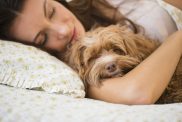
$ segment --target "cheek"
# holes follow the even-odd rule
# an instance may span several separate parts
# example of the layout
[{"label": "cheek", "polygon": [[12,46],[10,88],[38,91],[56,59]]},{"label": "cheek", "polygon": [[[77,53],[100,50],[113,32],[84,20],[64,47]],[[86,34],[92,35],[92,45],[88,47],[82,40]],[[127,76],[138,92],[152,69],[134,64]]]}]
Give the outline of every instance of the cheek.
[{"label": "cheek", "polygon": [[60,41],[52,40],[50,38],[50,40],[45,47],[49,49],[49,50],[56,51],[61,53],[62,52],[66,49],[66,45],[64,41]]},{"label": "cheek", "polygon": [[62,5],[61,4],[58,8],[58,15],[60,18],[61,19],[65,21],[66,22],[73,22],[74,25],[75,23],[75,25],[78,29],[81,36],[85,35],[85,30],[82,24],[70,10],[66,8]]}]

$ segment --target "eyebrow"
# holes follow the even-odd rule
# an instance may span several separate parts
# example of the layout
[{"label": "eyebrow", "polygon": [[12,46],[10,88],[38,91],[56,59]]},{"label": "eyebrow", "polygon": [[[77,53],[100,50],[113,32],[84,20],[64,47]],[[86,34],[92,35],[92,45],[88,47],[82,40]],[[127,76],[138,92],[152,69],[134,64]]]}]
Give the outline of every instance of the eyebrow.
[{"label": "eyebrow", "polygon": [[[47,14],[45,13],[47,13],[46,8],[47,0],[44,0],[43,7],[44,16],[45,18]],[[35,43],[37,39],[40,35],[42,32],[41,30],[35,37],[33,40],[34,44]]]}]

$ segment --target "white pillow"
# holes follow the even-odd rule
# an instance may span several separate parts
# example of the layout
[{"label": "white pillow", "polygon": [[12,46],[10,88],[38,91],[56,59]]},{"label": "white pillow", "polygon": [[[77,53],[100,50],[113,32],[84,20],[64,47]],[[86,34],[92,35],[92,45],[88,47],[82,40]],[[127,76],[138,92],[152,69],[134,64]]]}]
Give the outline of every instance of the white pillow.
[{"label": "white pillow", "polygon": [[41,50],[31,46],[29,46],[14,42],[0,40],[0,83],[15,87],[33,89],[40,89],[46,91],[50,93],[57,93],[64,94],[69,96],[83,98],[85,95],[84,87],[83,83],[79,77],[73,70],[58,59]]}]

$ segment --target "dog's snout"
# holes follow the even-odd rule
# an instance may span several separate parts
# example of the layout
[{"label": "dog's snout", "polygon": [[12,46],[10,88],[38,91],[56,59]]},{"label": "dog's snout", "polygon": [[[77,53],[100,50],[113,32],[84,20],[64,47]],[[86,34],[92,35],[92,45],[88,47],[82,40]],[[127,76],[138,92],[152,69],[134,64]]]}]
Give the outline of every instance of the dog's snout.
[{"label": "dog's snout", "polygon": [[117,69],[116,64],[112,62],[112,63],[107,64],[106,66],[106,70],[111,73],[112,72],[113,72]]}]

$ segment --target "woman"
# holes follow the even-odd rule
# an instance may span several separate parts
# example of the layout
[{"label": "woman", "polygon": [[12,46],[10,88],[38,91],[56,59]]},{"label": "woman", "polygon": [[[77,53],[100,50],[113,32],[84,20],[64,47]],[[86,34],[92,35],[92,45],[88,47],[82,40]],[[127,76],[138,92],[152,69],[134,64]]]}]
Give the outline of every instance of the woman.
[{"label": "woman", "polygon": [[[89,30],[94,26],[114,24],[119,21],[126,20],[123,16],[117,13],[115,9],[105,2],[96,0],[74,0],[69,4],[62,0],[60,3],[58,1],[50,0],[0,0],[0,38],[19,42],[36,46],[41,48],[55,55],[60,55],[58,54],[63,53],[70,44],[74,44],[76,39],[85,35],[85,32]],[[181,56],[182,50],[182,31],[177,31],[166,39],[166,41],[150,56],[134,69],[123,77],[109,79],[105,80],[100,88],[89,86],[87,94],[88,97],[114,103],[131,104],[151,104],[156,102],[163,92],[168,84],[175,70],[177,64]],[[137,33],[135,26],[133,26],[134,29]]]}]

